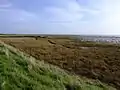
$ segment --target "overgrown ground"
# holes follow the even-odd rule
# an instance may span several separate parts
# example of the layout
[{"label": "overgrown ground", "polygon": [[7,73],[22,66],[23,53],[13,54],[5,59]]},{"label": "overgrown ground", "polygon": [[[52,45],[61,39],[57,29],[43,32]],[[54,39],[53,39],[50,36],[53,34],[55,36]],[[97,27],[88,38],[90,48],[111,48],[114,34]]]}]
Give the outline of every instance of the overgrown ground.
[{"label": "overgrown ground", "polygon": [[94,79],[98,79],[103,82],[107,83],[107,84],[115,86],[119,90],[120,88],[120,46],[116,45],[108,44],[104,43],[104,44],[92,42],[82,42],[75,40],[74,40],[67,38],[40,38],[36,40],[35,38],[9,38],[5,39],[1,38],[1,40],[8,44],[9,44],[35,57],[36,59],[43,60],[46,62],[59,66],[59,67],[69,71],[78,75],[81,75],[90,78]]},{"label": "overgrown ground", "polygon": [[85,78],[80,78],[76,76],[72,76],[68,75],[65,71],[62,70],[57,67],[47,64],[46,64],[42,61],[38,61],[33,58],[26,55],[19,51],[14,48],[7,45],[0,44],[0,90],[115,90],[115,89],[106,85],[101,83],[102,82],[97,81],[89,80]]}]

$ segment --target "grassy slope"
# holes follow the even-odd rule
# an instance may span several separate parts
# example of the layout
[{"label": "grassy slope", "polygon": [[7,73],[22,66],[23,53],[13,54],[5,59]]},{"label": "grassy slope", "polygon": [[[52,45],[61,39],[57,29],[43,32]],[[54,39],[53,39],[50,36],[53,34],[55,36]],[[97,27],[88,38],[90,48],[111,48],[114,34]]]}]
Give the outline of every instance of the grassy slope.
[{"label": "grassy slope", "polygon": [[[1,85],[0,89],[3,90],[28,90],[26,89],[33,90],[115,90],[111,87],[109,87],[97,81],[98,82],[94,81],[95,82],[86,79],[80,78],[79,78],[76,76],[71,76],[66,73],[62,70],[57,67],[46,64],[42,61],[38,61],[31,57],[29,57],[25,55],[21,52],[12,47],[1,44],[0,45],[0,87]],[[74,89],[69,89],[72,88]]]}]

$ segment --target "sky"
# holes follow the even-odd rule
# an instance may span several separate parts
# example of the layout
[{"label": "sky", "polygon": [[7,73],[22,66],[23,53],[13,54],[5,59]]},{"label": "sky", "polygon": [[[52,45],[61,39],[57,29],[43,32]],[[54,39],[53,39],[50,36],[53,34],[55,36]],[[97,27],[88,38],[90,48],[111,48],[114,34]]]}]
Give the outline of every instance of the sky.
[{"label": "sky", "polygon": [[7,33],[26,34],[71,34],[90,35],[120,35],[120,0],[0,0],[0,33]]}]

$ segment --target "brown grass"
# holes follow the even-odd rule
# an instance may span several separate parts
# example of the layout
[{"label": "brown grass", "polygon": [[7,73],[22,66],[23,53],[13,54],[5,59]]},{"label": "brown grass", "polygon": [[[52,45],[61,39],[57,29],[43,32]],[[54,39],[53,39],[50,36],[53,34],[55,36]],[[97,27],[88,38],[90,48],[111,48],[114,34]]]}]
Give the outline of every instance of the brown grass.
[{"label": "brown grass", "polygon": [[46,62],[56,65],[60,67],[78,75],[86,76],[86,77],[94,79],[98,79],[110,85],[113,85],[120,89],[120,46],[109,44],[101,44],[90,42],[82,42],[74,40],[61,38],[40,38],[37,40],[34,38],[1,38],[2,41],[15,47],[20,49],[20,50],[25,52],[35,57],[36,59],[43,60]]}]

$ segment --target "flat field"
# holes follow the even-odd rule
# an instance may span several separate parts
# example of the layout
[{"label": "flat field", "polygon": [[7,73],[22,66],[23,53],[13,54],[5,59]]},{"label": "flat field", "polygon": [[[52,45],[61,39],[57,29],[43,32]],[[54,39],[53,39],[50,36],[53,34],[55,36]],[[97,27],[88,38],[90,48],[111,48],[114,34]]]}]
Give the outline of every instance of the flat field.
[{"label": "flat field", "polygon": [[27,38],[29,37],[21,38],[14,37],[12,38],[0,38],[0,40],[4,41],[5,43],[15,47],[22,51],[31,55],[37,59],[39,60],[43,60],[48,63],[59,66],[61,68],[66,70],[70,72],[78,75],[88,77],[86,78],[98,79],[103,82],[116,87],[116,88],[120,89],[120,47],[119,45],[115,45],[104,43],[86,42],[71,39],[67,38],[37,38],[37,41],[36,38]]}]

